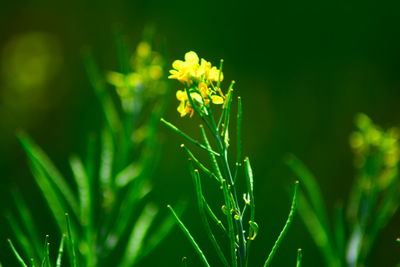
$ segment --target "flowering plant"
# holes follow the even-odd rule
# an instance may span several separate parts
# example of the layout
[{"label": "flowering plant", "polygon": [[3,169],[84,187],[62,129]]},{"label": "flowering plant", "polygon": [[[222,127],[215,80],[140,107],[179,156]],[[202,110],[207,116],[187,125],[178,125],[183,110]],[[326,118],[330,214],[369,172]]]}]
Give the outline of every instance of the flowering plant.
[{"label": "flowering plant", "polygon": [[[229,154],[230,141],[229,134],[234,90],[233,87],[235,83],[232,81],[226,93],[221,89],[223,60],[218,69],[202,58],[200,61],[198,55],[192,51],[185,54],[185,61],[177,60],[173,62],[169,78],[179,80],[184,86],[184,90],[178,90],[176,96],[180,103],[177,109],[181,117],[190,116],[197,114],[205,125],[199,125],[203,141],[202,143],[189,136],[171,123],[161,119],[167,126],[207,153],[209,157],[209,164],[203,164],[185,144],[180,145],[186,153],[197,194],[197,199],[201,217],[207,234],[223,266],[249,266],[251,245],[257,235],[259,228],[255,220],[255,203],[253,174],[249,158],[242,158],[241,128],[242,122],[242,105],[241,98],[237,97],[236,132],[236,160],[234,164],[229,163]],[[221,190],[222,205],[220,205],[223,214],[214,211],[213,206],[204,193],[202,187],[203,180],[201,175],[210,177]],[[283,229],[265,262],[264,266],[269,266],[293,218],[295,210],[297,197],[295,185],[294,196],[289,216]],[[187,228],[175,213],[172,207],[168,206],[185,234],[189,239],[205,266],[210,266],[207,258]],[[228,240],[229,246],[229,256],[220,246],[221,241],[214,235],[212,225],[216,225]],[[222,106],[222,111],[218,114],[213,105]],[[206,128],[213,138],[212,143],[208,138]],[[301,252],[298,256],[298,265],[300,265]],[[244,182],[246,186],[242,189],[239,185]],[[220,219],[221,214],[226,220]],[[213,200],[213,202],[220,202],[221,200]],[[244,175],[241,174],[244,168]]]}]

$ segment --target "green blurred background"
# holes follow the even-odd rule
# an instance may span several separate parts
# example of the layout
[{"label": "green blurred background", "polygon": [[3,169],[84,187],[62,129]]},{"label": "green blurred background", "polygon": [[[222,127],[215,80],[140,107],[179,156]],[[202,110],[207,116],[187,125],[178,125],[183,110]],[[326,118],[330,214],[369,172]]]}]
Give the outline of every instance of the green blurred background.
[{"label": "green blurred background", "polygon": [[[55,233],[52,221],[28,168],[25,156],[15,137],[17,131],[23,129],[35,139],[63,171],[68,171],[67,159],[72,152],[83,152],[89,132],[99,126],[99,109],[85,73],[80,52],[86,46],[91,47],[104,70],[115,70],[117,65],[112,29],[119,25],[133,45],[140,39],[144,26],[150,23],[155,25],[160,39],[167,44],[170,62],[190,50],[215,63],[221,58],[225,59],[224,72],[226,80],[236,79],[238,92],[242,95],[244,107],[244,152],[251,157],[255,174],[257,215],[261,230],[253,251],[254,262],[261,262],[267,255],[287,216],[290,204],[290,190],[294,177],[282,161],[286,153],[292,152],[302,159],[317,176],[329,208],[345,200],[353,179],[353,162],[347,139],[353,128],[354,115],[361,111],[371,116],[375,122],[386,127],[400,124],[399,110],[400,90],[400,5],[398,1],[236,1],[165,1],[159,0],[133,1],[2,1],[0,5],[0,207],[2,213],[11,207],[10,189],[17,188],[23,192],[35,213],[43,235]],[[179,145],[182,140],[169,130],[162,127],[162,134],[165,141],[161,165],[154,181],[157,201],[160,205],[185,201],[188,205],[183,219],[190,227],[202,246],[207,246],[206,237],[201,236],[202,229],[194,200],[194,191]],[[322,266],[322,259],[300,220],[297,218],[275,260],[275,266],[294,266],[296,248],[304,248],[304,266]],[[143,262],[143,266],[179,266],[182,257],[187,255],[190,264],[199,265],[196,255],[180,231],[176,229],[154,253]],[[393,241],[400,233],[400,218],[398,214],[380,236],[371,259],[371,266],[394,266],[399,260],[400,247]],[[2,215],[0,219],[0,261],[14,267],[5,239],[12,235]],[[166,118],[190,132],[196,119],[180,118],[176,111],[177,101],[173,98]],[[178,89],[178,83],[171,81]]]}]

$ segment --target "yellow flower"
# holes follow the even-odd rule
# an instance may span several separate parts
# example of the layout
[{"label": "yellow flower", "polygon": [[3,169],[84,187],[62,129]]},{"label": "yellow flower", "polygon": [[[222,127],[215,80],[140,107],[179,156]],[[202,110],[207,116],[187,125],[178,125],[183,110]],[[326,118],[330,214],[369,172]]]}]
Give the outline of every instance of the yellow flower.
[{"label": "yellow flower", "polygon": [[185,61],[179,60],[175,60],[172,65],[173,69],[169,71],[170,73],[169,79],[176,79],[183,83],[192,84],[192,81],[198,83],[202,81],[208,82],[217,82],[220,77],[221,82],[223,78],[222,72],[215,67],[212,67],[211,63],[203,59],[199,60],[198,56],[195,52],[191,51],[185,54]]},{"label": "yellow flower", "polygon": [[[191,51],[186,53],[183,60],[175,60],[172,65],[173,68],[170,73],[169,79],[176,79],[185,84],[190,92],[191,98],[201,107],[200,112],[206,112],[203,107],[208,108],[210,103],[215,104],[223,104],[225,101],[225,97],[219,88],[214,87],[213,82],[222,81],[223,77],[222,72],[215,67],[212,66],[211,63],[202,58],[201,61],[195,52]],[[176,96],[180,103],[177,109],[181,116],[183,117],[188,114],[193,115],[194,110],[185,91],[178,90]]]},{"label": "yellow flower", "polygon": [[126,97],[130,97],[132,93],[132,89],[136,86],[141,82],[140,75],[134,72],[125,75],[121,73],[111,71],[107,73],[107,81],[112,85],[116,87],[117,92],[122,98]]},{"label": "yellow flower", "polygon": [[149,56],[151,53],[151,47],[149,43],[144,41],[143,41],[138,44],[136,52],[137,52],[137,56],[144,58]]},{"label": "yellow flower", "polygon": [[211,81],[218,82],[218,80],[222,81],[223,79],[223,73],[214,66],[215,67],[213,67],[208,71],[207,76],[207,80]]},{"label": "yellow flower", "polygon": [[[192,117],[194,112],[193,108],[191,106],[190,102],[188,98],[187,92],[180,90],[178,90],[176,94],[177,99],[180,101],[181,101],[177,109],[181,116],[182,117],[187,116],[185,115],[190,114],[190,117]],[[189,94],[193,100],[201,104],[203,103],[202,98],[198,93],[194,92],[193,92]]]},{"label": "yellow flower", "polygon": [[221,96],[217,95],[214,91],[209,88],[206,83],[202,82],[200,83],[199,84],[198,89],[200,93],[204,100],[204,102],[207,106],[210,102],[210,101],[214,104],[223,104],[224,102],[224,97],[222,94]]}]

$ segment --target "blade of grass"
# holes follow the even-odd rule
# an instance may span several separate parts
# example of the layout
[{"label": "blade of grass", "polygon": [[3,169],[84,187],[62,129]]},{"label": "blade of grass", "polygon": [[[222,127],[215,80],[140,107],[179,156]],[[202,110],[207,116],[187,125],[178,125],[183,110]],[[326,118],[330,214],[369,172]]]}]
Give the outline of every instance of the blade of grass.
[{"label": "blade of grass", "polygon": [[70,160],[70,164],[76,184],[77,184],[80,202],[80,223],[83,227],[83,233],[88,249],[84,256],[85,256],[86,260],[86,264],[89,266],[93,266],[96,264],[94,262],[96,258],[95,251],[95,242],[94,240],[95,236],[93,206],[92,202],[95,198],[91,188],[94,188],[94,186],[89,179],[88,175],[87,175],[83,164],[79,157],[73,156]]},{"label": "blade of grass", "polygon": [[177,128],[177,127],[163,119],[161,119],[161,123],[162,122],[175,132],[177,133],[190,142],[203,149],[207,151],[212,153],[217,156],[220,156],[220,154],[212,150],[201,144],[201,143],[194,139],[189,136]]},{"label": "blade of grass", "polygon": [[176,214],[172,206],[168,205],[167,206],[168,208],[171,212],[179,226],[185,235],[189,240],[192,245],[199,256],[204,265],[210,267],[210,265],[207,260],[203,252],[200,248],[197,243],[192,236],[189,231],[183,223]]},{"label": "blade of grass", "polygon": [[115,182],[115,183],[119,188],[123,188],[125,186],[129,183],[141,176],[142,171],[143,167],[136,162],[134,162],[130,164],[116,175]]},{"label": "blade of grass", "polygon": [[135,225],[130,235],[128,242],[126,246],[125,252],[120,265],[122,267],[126,267],[133,266],[137,262],[137,258],[141,249],[142,249],[143,243],[148,231],[154,220],[159,210],[152,204],[147,204],[144,208]]},{"label": "blade of grass", "polygon": [[88,51],[84,56],[85,70],[86,68],[87,75],[91,84],[102,107],[103,112],[108,126],[113,135],[121,129],[121,123],[119,119],[118,114],[115,107],[113,102],[108,92],[106,87],[105,82],[92,55]]},{"label": "blade of grass", "polygon": [[293,198],[288,218],[284,226],[269,255],[267,259],[264,264],[264,267],[269,266],[270,266],[271,263],[273,258],[276,253],[290,226],[293,220],[293,218],[295,214],[297,203],[297,199],[298,193],[297,195],[299,181],[296,181],[294,191]]},{"label": "blade of grass", "polygon": [[339,206],[335,208],[334,225],[335,226],[334,231],[335,240],[336,246],[338,253],[340,259],[343,259],[345,256],[346,236],[345,238],[345,223],[344,214],[343,216],[344,211],[342,205]]},{"label": "blade of grass", "polygon": [[78,190],[79,194],[80,210],[80,219],[82,225],[91,225],[92,212],[91,205],[92,207],[91,199],[95,198],[92,194],[90,187],[91,187],[89,180],[82,162],[77,156],[72,156],[70,159],[70,163],[71,169],[73,173],[73,176],[77,185]]},{"label": "blade of grass", "polygon": [[[63,219],[65,211],[68,209],[64,203],[63,199],[58,195],[58,191],[54,189],[48,178],[40,166],[37,166],[35,162],[31,162],[31,170],[36,182],[41,190],[54,217],[60,230],[64,229],[65,222]],[[73,227],[74,232],[77,227]]]},{"label": "blade of grass", "polygon": [[304,195],[300,192],[298,199],[298,206],[299,214],[302,218],[303,221],[311,235],[314,241],[317,246],[321,251],[325,261],[326,266],[335,267],[340,266],[340,261],[339,263],[338,257],[335,253],[332,247],[326,230],[322,225],[318,217],[314,211],[311,207]]},{"label": "blade of grass", "polygon": [[27,265],[22,258],[18,252],[15,248],[11,240],[9,239],[8,238],[8,242],[14,254],[18,261],[23,267],[27,267]]},{"label": "blade of grass", "polygon": [[33,218],[25,202],[21,196],[18,192],[13,191],[12,194],[13,198],[18,210],[18,212],[21,218],[27,234],[29,236],[30,244],[30,249],[28,250],[32,251],[32,246],[35,251],[36,253],[35,252],[36,257],[41,258],[42,254],[41,248],[41,244],[39,234],[36,227],[33,222],[34,222]]},{"label": "blade of grass", "polygon": [[27,135],[23,134],[19,134],[18,138],[29,158],[31,162],[35,163],[35,165],[41,168],[46,175],[47,180],[57,188],[57,197],[62,196],[69,205],[74,213],[78,215],[78,206],[77,201],[72,191],[66,182],[65,178],[61,174],[54,165],[48,157]]},{"label": "blade of grass", "polygon": [[311,204],[323,226],[328,233],[329,229],[328,220],[325,208],[323,203],[324,203],[321,193],[321,191],[318,185],[314,176],[298,158],[293,155],[289,155],[287,162],[288,165],[296,175],[300,178],[303,185],[310,199]]},{"label": "blade of grass", "polygon": [[85,157],[85,169],[88,176],[91,181],[95,179],[97,168],[96,164],[97,156],[97,139],[95,134],[89,134],[88,138],[87,139],[87,145]]},{"label": "blade of grass", "polygon": [[[170,216],[166,216],[160,224],[158,224],[157,229],[151,232],[149,236],[147,237],[146,238],[146,242],[145,247],[143,247],[137,257],[137,262],[138,262],[143,258],[147,256],[154,248],[156,248],[172,229],[175,225],[175,220],[173,216],[169,215]],[[178,213],[179,215],[179,210]]]},{"label": "blade of grass", "polygon": [[113,163],[114,155],[114,146],[111,133],[108,130],[104,129],[101,136],[102,144],[101,150],[100,169],[99,173],[100,177],[100,184],[103,191],[105,191],[110,187],[112,180]]},{"label": "blade of grass", "polygon": [[75,250],[75,248],[74,239],[72,235],[70,219],[68,213],[65,213],[65,217],[67,228],[68,247],[69,251],[70,265],[73,267],[77,267],[77,256]]}]

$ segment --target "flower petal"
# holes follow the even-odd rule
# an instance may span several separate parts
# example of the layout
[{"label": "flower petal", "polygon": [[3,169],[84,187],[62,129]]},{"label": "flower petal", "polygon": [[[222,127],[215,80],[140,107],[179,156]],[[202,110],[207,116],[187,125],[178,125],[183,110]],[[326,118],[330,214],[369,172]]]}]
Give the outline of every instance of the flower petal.
[{"label": "flower petal", "polygon": [[213,105],[214,104],[222,104],[224,103],[224,99],[220,96],[216,95],[212,95],[211,97]]}]

